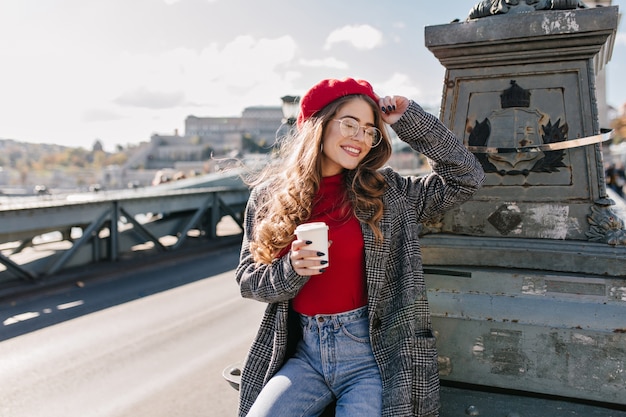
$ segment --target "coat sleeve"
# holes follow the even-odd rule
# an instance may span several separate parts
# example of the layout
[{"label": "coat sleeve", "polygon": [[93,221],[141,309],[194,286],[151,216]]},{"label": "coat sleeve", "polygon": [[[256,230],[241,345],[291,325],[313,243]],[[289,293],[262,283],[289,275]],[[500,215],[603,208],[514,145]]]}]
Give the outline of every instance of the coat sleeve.
[{"label": "coat sleeve", "polygon": [[274,259],[271,264],[256,263],[250,251],[250,239],[253,233],[256,206],[260,192],[256,188],[252,192],[245,211],[244,232],[240,255],[239,264],[236,269],[236,280],[240,287],[241,296],[268,303],[272,303],[289,300],[295,296],[310,277],[297,274],[294,270],[290,262],[288,253],[281,257]]},{"label": "coat sleeve", "polygon": [[423,222],[433,218],[445,211],[469,199],[480,188],[485,178],[484,172],[476,157],[463,146],[462,142],[434,116],[426,112],[416,103],[412,101],[401,119],[391,126],[399,138],[427,157],[432,170],[429,174],[423,177],[404,177],[397,175],[393,175],[392,181],[402,194],[406,196],[416,208],[418,216],[418,221]]}]

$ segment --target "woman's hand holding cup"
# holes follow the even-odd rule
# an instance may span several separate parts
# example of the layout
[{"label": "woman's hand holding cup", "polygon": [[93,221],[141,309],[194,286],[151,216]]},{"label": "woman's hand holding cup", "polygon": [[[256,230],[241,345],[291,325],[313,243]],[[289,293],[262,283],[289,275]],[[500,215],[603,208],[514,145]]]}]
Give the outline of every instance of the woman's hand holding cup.
[{"label": "woman's hand holding cup", "polygon": [[290,260],[295,272],[300,275],[307,276],[318,275],[324,272],[328,265],[328,226],[320,221],[315,223],[308,223],[298,226],[295,231],[297,239],[292,242],[290,256]]}]

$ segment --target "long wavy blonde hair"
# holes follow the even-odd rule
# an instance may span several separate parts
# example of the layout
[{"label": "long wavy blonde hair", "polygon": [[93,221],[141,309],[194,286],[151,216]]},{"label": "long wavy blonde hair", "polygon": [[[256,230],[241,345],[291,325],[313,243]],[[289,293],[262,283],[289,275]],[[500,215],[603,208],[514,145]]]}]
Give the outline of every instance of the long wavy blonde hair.
[{"label": "long wavy blonde hair", "polygon": [[354,214],[360,221],[368,224],[372,229],[379,243],[383,239],[379,224],[384,209],[381,197],[384,192],[386,184],[382,175],[378,171],[390,158],[392,150],[389,138],[377,104],[366,95],[349,95],[338,99],[304,122],[298,131],[294,131],[282,141],[275,162],[267,167],[248,182],[253,186],[262,188],[258,202],[250,244],[250,250],[256,262],[268,264],[285,248],[291,244],[296,227],[310,218],[315,197],[319,189],[322,177],[321,157],[321,147],[324,133],[328,124],[347,101],[356,99],[365,100],[372,108],[374,115],[374,124],[383,132],[383,139],[379,145],[371,149],[367,155],[354,170],[347,171],[345,176],[346,200],[352,203]]}]

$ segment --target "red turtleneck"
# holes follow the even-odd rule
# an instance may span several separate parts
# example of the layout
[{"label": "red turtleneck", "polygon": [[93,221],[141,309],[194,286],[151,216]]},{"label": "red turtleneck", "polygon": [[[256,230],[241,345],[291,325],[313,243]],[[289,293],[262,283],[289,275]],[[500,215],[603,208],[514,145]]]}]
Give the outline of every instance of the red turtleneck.
[{"label": "red turtleneck", "polygon": [[364,243],[360,223],[353,214],[350,202],[344,202],[345,187],[343,181],[343,173],[329,177],[324,177],[314,204],[310,222],[324,221],[329,227],[329,241],[333,243],[329,247],[329,265],[323,274],[312,276],[293,300],[293,308],[299,313],[312,316],[318,314],[334,314],[352,310],[367,305],[367,293],[365,277]]}]

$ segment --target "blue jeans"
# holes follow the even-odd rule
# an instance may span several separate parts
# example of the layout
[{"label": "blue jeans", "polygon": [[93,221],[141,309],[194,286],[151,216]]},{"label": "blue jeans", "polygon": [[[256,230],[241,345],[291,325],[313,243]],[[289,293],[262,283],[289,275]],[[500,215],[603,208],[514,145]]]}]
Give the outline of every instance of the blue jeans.
[{"label": "blue jeans", "polygon": [[329,404],[336,400],[336,417],[358,416],[363,417],[380,417],[382,408],[382,384],[379,371],[373,355],[369,339],[367,307],[335,315],[301,316],[303,336],[297,347],[296,352],[270,380],[262,390],[246,417],[315,417],[320,415]]}]

